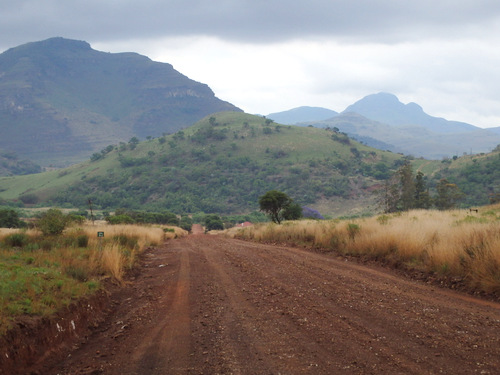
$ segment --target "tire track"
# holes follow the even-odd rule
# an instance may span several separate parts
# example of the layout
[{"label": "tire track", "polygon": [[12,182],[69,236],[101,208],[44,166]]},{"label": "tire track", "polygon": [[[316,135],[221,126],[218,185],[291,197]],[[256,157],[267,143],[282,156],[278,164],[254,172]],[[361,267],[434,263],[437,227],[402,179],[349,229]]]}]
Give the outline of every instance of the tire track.
[{"label": "tire track", "polygon": [[147,341],[143,341],[133,354],[133,362],[138,364],[133,374],[164,374],[169,371],[174,371],[177,375],[187,371],[190,364],[185,361],[189,358],[190,348],[190,307],[189,303],[190,281],[190,265],[189,252],[182,250],[180,252],[180,267],[174,289],[174,294],[167,311],[162,312],[164,316],[161,321],[147,337]]}]

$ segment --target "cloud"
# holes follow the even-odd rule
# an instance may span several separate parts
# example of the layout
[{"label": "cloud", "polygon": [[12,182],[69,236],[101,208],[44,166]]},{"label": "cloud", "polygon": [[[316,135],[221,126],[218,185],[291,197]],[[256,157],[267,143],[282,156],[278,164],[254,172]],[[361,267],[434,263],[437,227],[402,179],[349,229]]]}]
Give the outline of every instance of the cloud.
[{"label": "cloud", "polygon": [[59,36],[87,41],[96,49],[112,52],[134,51],[156,60],[171,63],[178,70],[189,77],[209,85],[220,98],[229,101],[251,113],[270,113],[302,105],[324,106],[339,111],[366,95],[380,91],[393,92],[404,102],[415,101],[431,114],[484,126],[500,126],[500,94],[497,89],[500,84],[500,2],[496,0],[308,0],[71,0],[3,0],[0,16],[1,50],[24,43]]},{"label": "cloud", "polygon": [[0,31],[14,38],[27,38],[31,40],[54,36],[80,35],[93,40],[112,41],[135,38],[147,39],[152,38],[200,35],[238,42],[253,43],[281,42],[296,39],[324,37],[348,40],[352,42],[369,41],[384,43],[392,43],[410,39],[415,40],[434,35],[456,37],[457,33],[476,33],[497,22],[500,11],[500,3],[495,0],[464,0],[460,1],[434,0],[403,1],[395,0],[308,0],[140,0],[107,0],[44,0],[3,1],[0,19]]}]

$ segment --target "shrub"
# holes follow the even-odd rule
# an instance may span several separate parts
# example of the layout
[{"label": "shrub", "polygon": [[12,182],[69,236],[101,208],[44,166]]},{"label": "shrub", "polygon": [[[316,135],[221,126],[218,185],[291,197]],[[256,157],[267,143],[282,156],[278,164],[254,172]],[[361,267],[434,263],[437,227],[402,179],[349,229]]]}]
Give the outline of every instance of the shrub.
[{"label": "shrub", "polygon": [[139,238],[136,236],[124,234],[118,234],[113,237],[114,240],[122,246],[127,248],[131,250],[133,250],[137,247]]},{"label": "shrub", "polygon": [[87,235],[80,235],[77,237],[77,241],[78,247],[82,247],[86,248],[88,246],[89,238]]},{"label": "shrub", "polygon": [[360,226],[357,224],[353,223],[349,223],[347,226],[347,231],[350,239],[353,240],[354,240],[356,236],[360,231]]},{"label": "shrub", "polygon": [[9,235],[5,238],[5,242],[8,246],[13,247],[18,247],[22,248],[23,247],[28,243],[29,237],[24,233],[14,233],[10,235]]},{"label": "shrub", "polygon": [[7,228],[17,228],[24,227],[25,223],[19,219],[18,213],[15,210],[11,209],[0,209],[0,227]]},{"label": "shrub", "polygon": [[25,194],[21,196],[19,196],[19,200],[20,200],[25,204],[34,204],[38,203],[38,197],[34,194]]},{"label": "shrub", "polygon": [[78,281],[83,282],[87,281],[88,277],[88,274],[86,269],[82,267],[71,265],[67,267],[66,267],[65,271],[66,275],[67,275]]},{"label": "shrub", "polygon": [[60,210],[56,209],[50,209],[44,213],[38,221],[37,225],[41,232],[45,235],[59,235],[63,232],[66,227],[68,221],[66,216]]},{"label": "shrub", "polygon": [[130,216],[126,215],[117,215],[113,216],[109,216],[105,219],[110,223],[108,224],[130,224],[134,223],[134,221]]},{"label": "shrub", "polygon": [[207,215],[204,220],[205,222],[206,229],[207,231],[214,230],[222,230],[224,229],[224,225],[220,216],[213,214],[209,215]]}]

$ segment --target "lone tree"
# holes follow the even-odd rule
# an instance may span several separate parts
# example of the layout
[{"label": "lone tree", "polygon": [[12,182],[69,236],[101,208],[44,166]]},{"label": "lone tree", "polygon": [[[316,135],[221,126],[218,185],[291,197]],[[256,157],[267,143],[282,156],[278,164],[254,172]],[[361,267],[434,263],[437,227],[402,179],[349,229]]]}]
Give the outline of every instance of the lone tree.
[{"label": "lone tree", "polygon": [[292,199],[285,193],[275,190],[271,190],[259,198],[260,210],[268,214],[271,220],[275,223],[280,224],[282,220],[295,220],[300,218],[302,214],[302,210],[298,204],[294,203]]}]

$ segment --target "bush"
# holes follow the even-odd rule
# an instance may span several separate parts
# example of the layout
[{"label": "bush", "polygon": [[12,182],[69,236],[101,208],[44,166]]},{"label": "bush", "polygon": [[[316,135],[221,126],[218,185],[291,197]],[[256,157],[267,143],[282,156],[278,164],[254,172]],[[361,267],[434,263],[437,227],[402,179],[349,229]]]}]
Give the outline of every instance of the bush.
[{"label": "bush", "polygon": [[66,227],[68,221],[66,216],[60,210],[56,209],[50,209],[44,213],[38,221],[37,225],[43,234],[44,235],[59,235],[63,232]]},{"label": "bush", "polygon": [[205,226],[207,231],[214,230],[222,230],[224,229],[224,225],[222,220],[220,216],[213,214],[209,215],[207,215],[204,220],[205,222]]},{"label": "bush", "polygon": [[80,235],[77,237],[77,241],[78,247],[86,248],[88,245],[89,239],[88,235]]},{"label": "bush", "polygon": [[191,231],[193,222],[192,219],[187,216],[183,216],[180,221],[179,226],[183,229],[189,231]]},{"label": "bush", "polygon": [[9,235],[5,238],[5,242],[7,246],[14,247],[18,247],[22,248],[23,247],[28,243],[29,237],[24,233],[14,233],[10,235]]},{"label": "bush", "polygon": [[25,223],[19,219],[18,213],[15,210],[11,209],[0,209],[0,227],[7,228],[17,228],[24,227]]},{"label": "bush", "polygon": [[130,250],[134,250],[138,245],[139,239],[137,236],[122,234],[120,234],[113,237],[113,240],[118,243],[122,246],[125,247]]},{"label": "bush", "polygon": [[113,216],[109,216],[105,219],[107,220],[109,224],[130,224],[134,223],[134,221],[130,216],[126,215],[117,215]]},{"label": "bush", "polygon": [[34,194],[25,194],[21,196],[19,196],[19,200],[20,200],[25,204],[34,204],[38,203],[38,197]]}]

